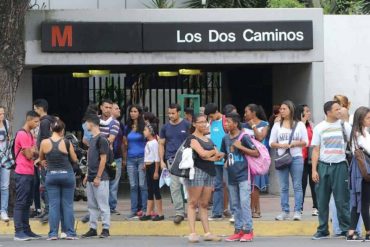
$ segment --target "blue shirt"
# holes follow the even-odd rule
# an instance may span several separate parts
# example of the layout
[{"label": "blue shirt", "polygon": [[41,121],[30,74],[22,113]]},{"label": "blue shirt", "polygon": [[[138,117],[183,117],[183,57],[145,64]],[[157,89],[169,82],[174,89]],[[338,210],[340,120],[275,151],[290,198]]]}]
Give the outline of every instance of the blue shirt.
[{"label": "blue shirt", "polygon": [[[221,119],[214,121],[211,122],[210,130],[211,134],[211,139],[213,143],[214,143],[218,150],[221,150],[222,140],[225,135],[225,132],[223,126],[223,120],[221,117]],[[220,161],[213,162],[217,165],[224,165],[224,161],[222,160]]]},{"label": "blue shirt", "polygon": [[127,136],[128,147],[128,151],[127,154],[128,158],[143,158],[145,153],[145,149],[146,141],[142,133],[131,131]]},{"label": "blue shirt", "polygon": [[[231,165],[229,163],[227,168],[228,174],[229,184],[234,185],[244,181],[248,180],[248,164],[244,154],[240,150],[235,148],[233,153],[231,151],[231,147],[235,141],[237,141],[240,135],[234,138],[230,138],[229,134],[225,136],[222,141],[221,152],[224,152],[227,156],[228,163],[233,162]],[[242,145],[247,148],[251,149],[255,149],[254,145],[250,138],[245,134],[241,140]]]},{"label": "blue shirt", "polygon": [[165,158],[166,160],[174,158],[175,155],[178,149],[188,136],[189,136],[190,124],[187,120],[182,120],[181,122],[176,125],[174,125],[170,123],[165,124],[162,128],[160,132],[160,139],[165,139]]}]

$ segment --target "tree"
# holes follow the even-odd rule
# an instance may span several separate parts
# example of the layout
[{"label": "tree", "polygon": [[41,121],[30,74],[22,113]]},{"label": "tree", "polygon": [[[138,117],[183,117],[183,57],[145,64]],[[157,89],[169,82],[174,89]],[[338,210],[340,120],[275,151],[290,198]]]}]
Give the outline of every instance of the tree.
[{"label": "tree", "polygon": [[305,4],[300,2],[297,0],[268,0],[268,7],[271,8],[304,8],[305,6]]},{"label": "tree", "polygon": [[333,14],[348,15],[365,14],[369,14],[370,10],[370,1],[368,0],[320,0],[321,7],[323,8],[325,14]]},{"label": "tree", "polygon": [[20,78],[22,73],[25,61],[24,34],[24,26],[25,15],[29,7],[29,0],[1,0],[0,3],[0,104],[6,107],[9,119],[13,120],[14,105],[16,93],[19,83]]},{"label": "tree", "polygon": [[267,0],[207,0],[205,6],[202,5],[202,1],[200,0],[189,0],[185,2],[186,7],[193,8],[204,8],[202,7],[211,8],[263,8],[267,6]]},{"label": "tree", "polygon": [[173,0],[151,0],[151,4],[150,5],[146,5],[146,4],[144,5],[148,8],[173,8],[175,4]]}]

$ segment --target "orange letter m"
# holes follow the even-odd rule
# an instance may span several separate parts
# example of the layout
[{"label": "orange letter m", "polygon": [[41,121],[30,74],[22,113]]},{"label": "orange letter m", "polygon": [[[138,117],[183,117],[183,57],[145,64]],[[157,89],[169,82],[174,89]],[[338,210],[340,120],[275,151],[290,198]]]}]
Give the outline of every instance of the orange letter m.
[{"label": "orange letter m", "polygon": [[61,47],[65,47],[66,45],[66,41],[68,47],[72,47],[72,25],[68,25],[64,26],[63,33],[62,35],[61,31],[60,26],[54,25],[53,24],[51,32],[52,38],[52,47],[57,47],[55,46]]}]

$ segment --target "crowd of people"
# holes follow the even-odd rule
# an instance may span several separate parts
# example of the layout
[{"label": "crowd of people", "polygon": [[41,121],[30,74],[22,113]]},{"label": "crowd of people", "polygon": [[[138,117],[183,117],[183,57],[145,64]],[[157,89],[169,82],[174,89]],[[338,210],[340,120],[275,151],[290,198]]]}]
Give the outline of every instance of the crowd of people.
[{"label": "crowd of people", "polygon": [[[349,112],[350,103],[346,96],[338,95],[322,107],[327,118],[316,125],[312,121],[309,105],[296,105],[289,99],[274,107],[272,116],[268,119],[262,107],[255,104],[248,104],[241,115],[233,105],[226,105],[222,112],[214,102],[203,106],[200,114],[194,115],[194,109],[184,108],[185,118],[181,119],[181,107],[177,104],[170,104],[168,108],[169,121],[160,128],[157,117],[136,104],[129,107],[127,120],[121,121],[121,110],[118,104],[108,99],[103,99],[99,106],[92,104],[87,108],[82,124],[83,134],[82,142],[87,149],[88,171],[83,182],[86,186],[88,214],[82,220],[89,223],[89,231],[80,237],[85,238],[98,236],[97,229],[99,217],[103,223],[100,238],[109,238],[111,214],[121,214],[117,209],[117,197],[122,171],[126,168],[130,186],[131,218],[137,218],[142,221],[161,221],[165,219],[159,181],[163,172],[170,176],[170,191],[175,213],[173,221],[178,225],[187,217],[189,225],[189,241],[193,243],[200,242],[200,237],[195,231],[196,218],[201,221],[204,231],[203,241],[222,241],[220,237],[212,233],[208,221],[230,218],[236,229],[225,241],[251,242],[254,238],[253,218],[261,218],[260,193],[266,191],[269,185],[269,174],[251,177],[248,171],[248,157],[259,157],[260,153],[254,144],[257,140],[269,149],[274,162],[280,187],[281,213],[274,218],[278,221],[289,220],[301,221],[306,189],[310,185],[313,204],[312,216],[318,216],[319,226],[312,239],[317,240],[329,237],[329,207],[332,214],[333,234],[344,237],[349,241],[370,241],[370,166],[368,157],[370,153],[370,108],[359,107],[352,116]],[[34,102],[34,110],[27,112],[24,126],[14,134],[15,183],[16,194],[14,209],[15,240],[23,241],[42,238],[31,230],[29,222],[31,205],[36,209],[31,213],[50,226],[47,240],[57,240],[61,238],[76,240],[73,198],[76,184],[73,167],[78,160],[73,146],[65,137],[66,126],[61,118],[48,115],[48,102],[40,98]],[[190,148],[193,152],[194,167],[192,176],[183,178],[168,173],[180,147]],[[10,169],[1,164],[1,220],[9,221],[8,208]],[[0,106],[0,154],[12,143],[10,122],[5,119],[5,108]],[[293,216],[289,202],[289,179],[293,182],[294,199]],[[366,228],[365,238],[361,237],[362,221]],[[188,194],[186,211],[183,187]],[[212,205],[210,216],[207,209]],[[45,206],[41,208],[41,199]],[[59,225],[62,233],[59,237]],[[115,171],[112,176],[112,166]]]}]

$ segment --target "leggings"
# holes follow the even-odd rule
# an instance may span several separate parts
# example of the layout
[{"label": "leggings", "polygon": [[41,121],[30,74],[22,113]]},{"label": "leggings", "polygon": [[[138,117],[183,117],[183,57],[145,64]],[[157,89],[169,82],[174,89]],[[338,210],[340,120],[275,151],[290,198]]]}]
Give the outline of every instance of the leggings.
[{"label": "leggings", "polygon": [[[148,187],[148,200],[154,200],[154,195],[156,200],[161,200],[161,197],[159,185],[159,179],[155,180],[153,178],[155,171],[155,163],[151,163],[153,164],[146,166],[147,185]],[[159,171],[159,177],[161,175]]]},{"label": "leggings", "polygon": [[[362,183],[361,200],[361,213],[365,227],[366,232],[370,231],[370,215],[369,211],[370,201],[370,182],[365,182],[363,179]],[[352,230],[356,229],[357,224],[360,216],[360,213],[357,212],[357,205],[356,207],[352,207],[351,214],[351,222],[350,229]]]}]

